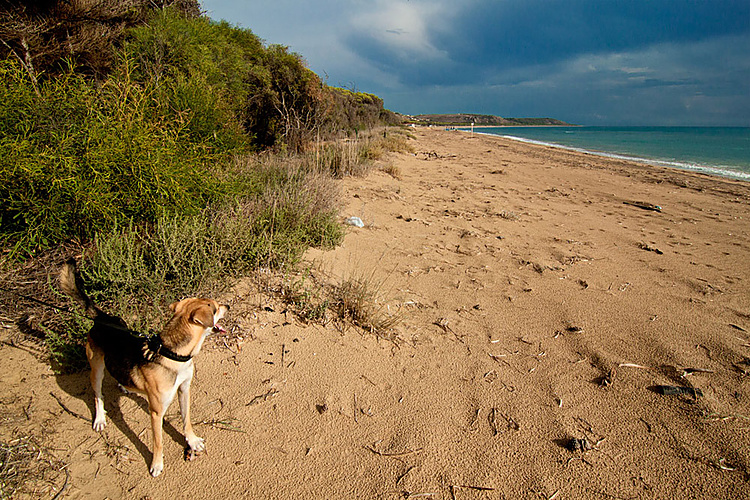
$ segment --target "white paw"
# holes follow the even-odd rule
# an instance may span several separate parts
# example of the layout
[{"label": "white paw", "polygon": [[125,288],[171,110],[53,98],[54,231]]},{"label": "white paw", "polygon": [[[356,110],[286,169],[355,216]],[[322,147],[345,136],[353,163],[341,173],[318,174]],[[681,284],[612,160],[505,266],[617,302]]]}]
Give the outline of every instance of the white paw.
[{"label": "white paw", "polygon": [[193,452],[201,452],[205,450],[205,446],[204,439],[197,436],[193,436],[185,438],[190,448]]},{"label": "white paw", "polygon": [[163,471],[164,465],[163,466],[163,461],[158,461],[160,462],[156,462],[152,463],[150,470],[150,474],[154,477],[156,477],[160,475]]},{"label": "white paw", "polygon": [[104,417],[100,417],[102,418],[96,418],[93,423],[93,430],[97,432],[103,431],[106,425],[106,421]]}]

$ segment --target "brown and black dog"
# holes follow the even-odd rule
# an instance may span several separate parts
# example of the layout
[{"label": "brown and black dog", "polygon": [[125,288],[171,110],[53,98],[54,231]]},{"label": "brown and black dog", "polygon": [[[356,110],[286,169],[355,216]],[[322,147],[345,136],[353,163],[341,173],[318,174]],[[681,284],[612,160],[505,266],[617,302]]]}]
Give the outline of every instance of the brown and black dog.
[{"label": "brown and black dog", "polygon": [[229,307],[207,298],[187,298],[169,305],[173,315],[159,335],[147,339],[130,330],[122,319],[101,311],[84,292],[80,276],[76,270],[75,260],[70,259],[62,268],[60,275],[60,287],[84,308],[87,316],[94,320],[94,324],[88,334],[86,351],[91,370],[90,378],[95,398],[94,430],[100,431],[106,426],[104,405],[102,395],[102,383],[105,365],[108,371],[124,389],[144,394],[148,401],[153,434],[153,457],[149,472],[156,478],[163,470],[163,455],[162,428],[164,415],[177,392],[184,428],[184,435],[191,452],[199,452],[205,449],[204,440],[194,434],[190,419],[190,387],[194,372],[193,357],[198,354],[207,335],[214,331],[224,331],[218,323],[225,315]]}]

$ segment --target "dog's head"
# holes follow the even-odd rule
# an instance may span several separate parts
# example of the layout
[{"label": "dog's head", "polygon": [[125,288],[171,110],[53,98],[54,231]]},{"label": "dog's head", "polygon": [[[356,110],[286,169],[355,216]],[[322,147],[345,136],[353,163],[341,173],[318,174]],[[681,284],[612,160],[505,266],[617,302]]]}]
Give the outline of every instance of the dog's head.
[{"label": "dog's head", "polygon": [[215,300],[203,298],[189,298],[170,304],[169,309],[173,312],[175,316],[181,316],[186,319],[189,324],[207,330],[206,335],[212,331],[220,332],[224,331],[219,322],[225,315],[229,308],[228,306],[219,304]]},{"label": "dog's head", "polygon": [[[176,342],[180,344],[191,343],[191,354],[194,355],[198,353],[206,336],[213,332],[225,332],[224,328],[219,323],[225,316],[230,306],[220,304],[214,300],[203,298],[187,298],[170,304],[169,308],[174,314],[167,327],[171,325],[182,331],[183,338]],[[165,329],[173,330],[169,333],[178,333],[170,328]]]}]

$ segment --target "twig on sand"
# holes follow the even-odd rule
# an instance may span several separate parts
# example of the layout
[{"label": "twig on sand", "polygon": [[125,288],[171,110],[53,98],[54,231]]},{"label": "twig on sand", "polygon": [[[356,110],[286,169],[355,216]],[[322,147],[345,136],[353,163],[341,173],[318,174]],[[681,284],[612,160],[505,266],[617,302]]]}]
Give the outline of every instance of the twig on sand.
[{"label": "twig on sand", "polygon": [[390,452],[382,452],[377,450],[372,446],[364,446],[363,448],[368,450],[375,454],[380,456],[392,458],[396,458],[411,455],[423,451],[423,448],[419,448],[414,450],[409,450],[402,452],[388,453]]},{"label": "twig on sand", "polygon": [[481,408],[476,408],[474,412],[473,416],[467,428],[472,431],[476,431],[477,430],[475,426],[478,420],[479,415],[481,411]]},{"label": "twig on sand", "polygon": [[497,436],[498,432],[496,420],[496,416],[497,412],[496,408],[492,407],[488,414],[488,422],[493,436]]},{"label": "twig on sand", "polygon": [[698,373],[714,373],[714,371],[709,369],[695,368],[683,368],[683,372],[681,376],[684,377],[691,374]]},{"label": "twig on sand", "polygon": [[451,496],[451,498],[455,500],[455,489],[465,489],[477,491],[495,491],[495,488],[478,486],[468,485],[449,485],[449,489]]},{"label": "twig on sand", "polygon": [[221,430],[225,430],[235,432],[246,433],[246,431],[232,424],[232,422],[238,420],[235,418],[228,418],[226,419],[206,419],[198,423],[197,425],[208,425],[214,428]]},{"label": "twig on sand", "polygon": [[663,255],[663,251],[655,247],[653,247],[644,242],[640,242],[637,244],[638,248],[648,251],[653,252],[659,255]]},{"label": "twig on sand", "polygon": [[58,493],[52,498],[52,500],[56,500],[61,497],[61,496],[67,488],[68,487],[69,477],[70,475],[67,469],[68,468],[63,468],[63,472],[64,471],[66,475],[64,483],[62,487]]},{"label": "twig on sand", "polygon": [[697,400],[698,398],[703,396],[703,392],[698,388],[678,386],[664,385],[658,385],[654,386],[654,390],[658,393],[664,395],[687,395],[692,397],[693,399]]},{"label": "twig on sand", "polygon": [[491,359],[492,359],[498,363],[503,364],[522,374],[526,374],[525,373],[502,358],[501,356],[506,356],[504,355],[496,355],[489,353],[488,354]]},{"label": "twig on sand", "polygon": [[453,333],[455,336],[455,332],[452,329],[448,324],[448,322],[447,318],[440,318],[432,323],[435,325],[441,328],[444,332],[445,333]]},{"label": "twig on sand", "polygon": [[244,406],[251,406],[258,403],[267,401],[271,397],[275,396],[280,392],[272,387],[269,391],[263,394],[256,396],[248,403]]},{"label": "twig on sand", "polygon": [[398,477],[396,481],[396,485],[398,485],[411,471],[417,467],[418,466],[410,466],[405,472]]},{"label": "twig on sand", "polygon": [[621,363],[617,366],[620,367],[626,367],[644,369],[650,369],[650,368],[646,366],[640,365],[633,363]]},{"label": "twig on sand", "polygon": [[78,413],[66,407],[66,406],[57,395],[52,392],[50,392],[50,394],[58,403],[63,410],[69,414],[75,417],[83,420],[88,422],[90,420]]}]

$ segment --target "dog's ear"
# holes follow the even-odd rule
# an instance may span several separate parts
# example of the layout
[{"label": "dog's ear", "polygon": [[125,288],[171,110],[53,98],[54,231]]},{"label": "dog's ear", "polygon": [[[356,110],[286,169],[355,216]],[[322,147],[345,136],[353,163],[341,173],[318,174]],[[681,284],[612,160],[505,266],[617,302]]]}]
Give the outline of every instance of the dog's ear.
[{"label": "dog's ear", "polygon": [[212,309],[207,305],[203,305],[192,312],[190,316],[190,321],[194,323],[198,324],[206,328],[213,328],[214,324],[214,319]]},{"label": "dog's ear", "polygon": [[177,302],[170,303],[168,307],[170,311],[174,313],[176,310],[179,303],[179,301],[175,301]]}]

